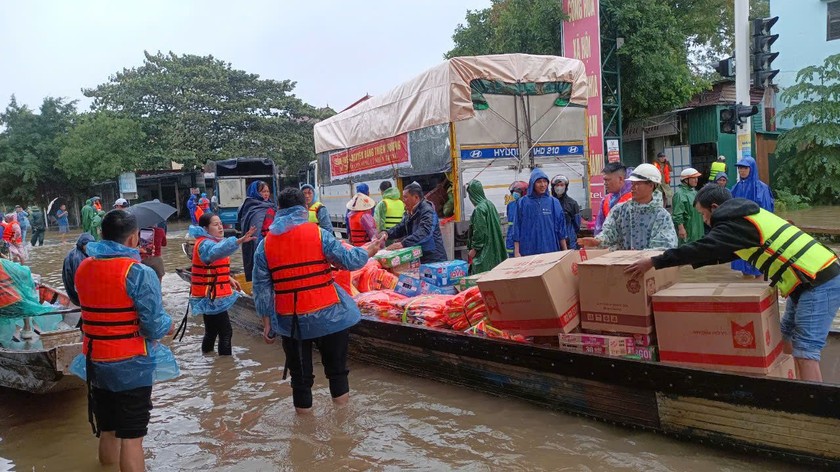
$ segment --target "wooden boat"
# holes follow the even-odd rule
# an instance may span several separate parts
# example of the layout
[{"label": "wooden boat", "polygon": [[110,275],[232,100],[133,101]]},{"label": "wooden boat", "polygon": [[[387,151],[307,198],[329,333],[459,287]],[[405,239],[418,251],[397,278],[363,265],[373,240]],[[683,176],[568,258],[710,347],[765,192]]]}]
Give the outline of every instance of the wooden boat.
[{"label": "wooden boat", "polygon": [[[350,356],[355,360],[381,366],[407,374],[468,387],[494,395],[518,398],[550,408],[636,429],[643,429],[694,442],[838,470],[840,466],[840,384],[820,384],[693,369],[658,363],[562,351],[553,348],[472,336],[457,332],[365,318],[351,330]],[[251,297],[241,297],[229,311],[232,322],[254,335],[261,335],[262,327]],[[824,357],[824,370],[840,374],[840,333],[832,332]],[[827,381],[840,382],[839,377]]]},{"label": "wooden boat", "polygon": [[[81,352],[81,334],[78,327],[41,333],[33,342],[39,342],[36,347],[25,350],[16,350],[0,348],[0,386],[38,394],[50,393],[84,387],[84,382],[78,377],[69,373],[69,365],[73,358]],[[61,306],[69,309],[76,308],[65,294],[49,286],[41,285],[39,289],[40,300],[52,303],[58,302]],[[79,314],[65,314],[65,322],[70,326],[76,326]]]}]

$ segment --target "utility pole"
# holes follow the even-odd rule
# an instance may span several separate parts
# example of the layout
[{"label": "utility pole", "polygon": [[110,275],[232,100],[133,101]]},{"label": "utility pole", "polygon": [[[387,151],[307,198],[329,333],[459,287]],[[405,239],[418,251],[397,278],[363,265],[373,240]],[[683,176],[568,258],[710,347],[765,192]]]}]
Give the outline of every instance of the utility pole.
[{"label": "utility pole", "polygon": [[[751,106],[750,89],[751,70],[750,63],[750,47],[751,41],[749,17],[749,0],[734,0],[734,11],[735,23],[734,28],[735,40],[736,103]],[[751,156],[751,120],[747,119],[737,131],[737,149],[736,162],[744,157]]]}]

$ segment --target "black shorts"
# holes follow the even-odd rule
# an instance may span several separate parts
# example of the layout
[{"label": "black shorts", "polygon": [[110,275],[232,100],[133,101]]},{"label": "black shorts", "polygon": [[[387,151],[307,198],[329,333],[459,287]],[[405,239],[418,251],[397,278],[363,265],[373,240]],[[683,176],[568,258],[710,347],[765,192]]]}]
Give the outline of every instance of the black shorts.
[{"label": "black shorts", "polygon": [[104,432],[114,432],[116,437],[122,439],[132,439],[147,436],[152,407],[151,397],[152,387],[148,386],[120,392],[113,392],[93,387],[93,395],[95,402],[94,409],[95,419],[100,430]]}]

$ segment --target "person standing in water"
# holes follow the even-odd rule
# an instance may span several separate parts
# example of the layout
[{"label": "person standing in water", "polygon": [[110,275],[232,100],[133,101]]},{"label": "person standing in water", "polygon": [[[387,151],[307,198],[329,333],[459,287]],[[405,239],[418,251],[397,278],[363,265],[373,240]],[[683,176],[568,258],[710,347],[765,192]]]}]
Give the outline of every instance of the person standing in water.
[{"label": "person standing in water", "polygon": [[239,296],[240,286],[236,280],[230,277],[230,256],[236,252],[243,243],[253,241],[256,228],[252,226],[241,238],[229,237],[224,239],[224,227],[218,216],[208,212],[199,217],[199,224],[190,226],[189,235],[197,239],[193,251],[191,274],[190,307],[194,315],[202,315],[205,327],[205,333],[201,348],[204,354],[212,352],[218,338],[218,355],[231,355],[232,328],[227,310],[231,307]]}]

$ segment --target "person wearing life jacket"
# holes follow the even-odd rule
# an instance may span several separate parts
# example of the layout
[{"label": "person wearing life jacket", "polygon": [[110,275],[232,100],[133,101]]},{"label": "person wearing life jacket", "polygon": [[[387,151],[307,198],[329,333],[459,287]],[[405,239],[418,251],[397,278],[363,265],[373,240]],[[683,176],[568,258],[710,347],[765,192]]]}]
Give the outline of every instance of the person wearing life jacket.
[{"label": "person wearing life jacket", "polygon": [[268,234],[258,246],[254,259],[253,293],[257,314],[263,317],[264,339],[269,344],[275,342],[275,332],[280,334],[286,358],[286,367],[290,371],[294,405],[297,412],[303,414],[311,411],[313,376],[312,349],[313,343],[318,346],[334,404],[347,404],[349,397],[347,350],[349,329],[360,320],[360,311],[351,296],[333,280],[334,268],[346,270],[360,270],[382,245],[379,238],[364,247],[346,248],[332,233],[309,221],[308,211],[303,191],[287,187],[278,195],[279,210]]},{"label": "person wearing life jacket", "polygon": [[632,198],[631,187],[631,182],[626,180],[628,174],[626,166],[616,162],[605,164],[602,171],[604,180],[604,186],[606,194],[601,203],[600,210],[595,220],[594,235],[600,234],[603,228],[603,224],[612,208],[621,203],[628,201]]},{"label": "person wearing life jacket", "polygon": [[708,178],[708,182],[712,182],[716,181],[718,176],[721,172],[725,174],[727,170],[726,157],[720,154],[715,162],[712,162]]},{"label": "person wearing life jacket", "polygon": [[657,190],[662,193],[664,205],[666,209],[671,207],[671,202],[673,195],[673,190],[671,187],[671,176],[673,169],[664,152],[659,152],[653,164],[661,174],[661,184]]},{"label": "person wearing life jacket", "polygon": [[75,284],[81,308],[82,353],[72,360],[69,371],[88,382],[88,418],[99,441],[99,461],[104,465],[119,465],[121,470],[144,471],[143,437],[147,434],[152,406],[152,383],[177,377],[179,370],[172,352],[159,340],[175,330],[172,319],[164,310],[159,279],[152,269],[141,264],[138,250],[139,230],[136,217],[122,210],[113,210],[106,214],[102,224],[103,240],[85,245],[89,256],[80,263],[75,275]]},{"label": "person wearing life jacket", "polygon": [[401,199],[400,191],[392,185],[391,181],[381,181],[379,188],[382,195],[382,199],[377,205],[374,210],[374,218],[376,223],[377,231],[386,231],[400,223],[405,212],[405,206]]},{"label": "person wearing life jacket", "polygon": [[227,310],[232,306],[239,296],[240,284],[230,276],[230,256],[239,250],[242,243],[252,241],[257,227],[251,227],[241,238],[229,237],[224,239],[224,227],[218,216],[208,212],[202,215],[198,225],[189,226],[189,235],[197,239],[193,249],[191,272],[190,307],[194,316],[203,315],[205,330],[201,348],[205,354],[213,351],[218,336],[218,355],[231,355],[232,328]]},{"label": "person wearing life jacket", "polygon": [[308,184],[301,186],[301,190],[306,200],[306,207],[308,210],[308,222],[316,223],[323,229],[332,233],[334,230],[330,219],[328,210],[318,199],[313,186]]},{"label": "person wearing life jacket", "polygon": [[700,190],[695,199],[695,206],[711,229],[707,235],[697,241],[666,251],[660,256],[642,259],[628,267],[627,272],[637,277],[652,268],[658,269],[691,264],[694,268],[724,263],[738,259],[748,261],[760,270],[764,276],[787,300],[781,327],[786,352],[794,354],[799,379],[820,382],[822,378],[819,362],[821,353],[840,304],[840,265],[835,254],[803,231],[750,200],[734,197],[726,188],[708,184]]},{"label": "person wearing life jacket", "polygon": [[202,209],[203,212],[209,212],[210,206],[210,201],[207,197],[207,193],[201,193],[199,200],[198,198],[197,206]]},{"label": "person wearing life jacket", "polygon": [[25,264],[27,257],[27,252],[23,244],[22,233],[19,225],[17,221],[17,214],[14,212],[4,215],[3,239],[8,245],[11,260],[21,264]]},{"label": "person wearing life jacket", "polygon": [[346,205],[349,212],[347,216],[348,224],[348,239],[353,246],[359,247],[364,245],[375,239],[377,234],[375,221],[370,211],[376,206],[374,200],[362,193],[357,193]]},{"label": "person wearing life jacket", "polygon": [[103,210],[101,202],[101,198],[97,196],[93,196],[95,197],[92,197],[92,203],[93,207],[97,212]]}]

